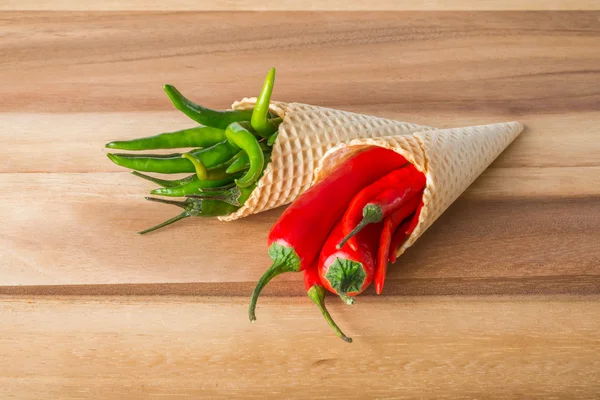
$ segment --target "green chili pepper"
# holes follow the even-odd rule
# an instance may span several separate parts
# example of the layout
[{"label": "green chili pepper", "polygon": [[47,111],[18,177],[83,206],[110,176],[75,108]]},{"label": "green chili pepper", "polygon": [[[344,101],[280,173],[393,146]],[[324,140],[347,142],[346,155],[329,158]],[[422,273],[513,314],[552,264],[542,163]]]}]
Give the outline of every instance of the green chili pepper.
[{"label": "green chili pepper", "polygon": [[249,197],[255,188],[257,184],[254,184],[248,187],[242,188],[235,186],[227,190],[216,192],[206,192],[202,191],[198,194],[189,195],[185,196],[189,198],[194,198],[208,200],[216,200],[224,202],[238,207],[242,206]]},{"label": "green chili pepper", "polygon": [[245,175],[235,181],[238,186],[243,187],[247,187],[253,184],[259,177],[263,170],[265,163],[265,158],[262,149],[254,135],[238,123],[232,123],[226,130],[226,135],[229,142],[245,151],[249,158],[250,165],[248,170]]},{"label": "green chili pepper", "polygon": [[[208,171],[207,167],[203,164],[201,160],[191,154],[182,154],[182,158],[188,159],[193,165],[195,169],[196,176],[201,180],[208,180]],[[227,173],[227,170],[225,170],[225,173]]]},{"label": "green chili pepper", "polygon": [[241,150],[233,156],[228,162],[229,165],[233,164],[235,161],[244,155],[245,155],[245,152],[242,150]]},{"label": "green chili pepper", "polygon": [[[201,189],[214,188],[221,188],[233,183],[234,179],[242,175],[241,173],[230,175],[226,174],[223,169],[223,174],[225,177],[221,179],[209,180],[200,180],[195,174],[193,179],[189,183],[176,187],[167,187],[155,189],[151,191],[151,194],[173,197],[182,197],[189,194],[197,194]],[[216,174],[211,176],[214,178]]]},{"label": "green chili pepper", "polygon": [[161,179],[157,178],[147,175],[141,173],[137,171],[133,171],[132,174],[141,178],[147,180],[156,184],[164,188],[171,188],[184,185],[194,180],[194,179],[197,176],[194,174],[182,179],[168,180]]},{"label": "green chili pepper", "polygon": [[249,168],[249,159],[248,155],[245,153],[241,156],[231,164],[229,166],[226,171],[226,172],[231,174],[237,172],[239,172],[245,170]]},{"label": "green chili pepper", "polygon": [[184,201],[177,201],[146,197],[147,200],[161,203],[174,205],[183,209],[184,211],[180,214],[160,224],[142,231],[137,234],[143,235],[161,228],[183,219],[191,216],[196,217],[212,217],[226,215],[230,214],[236,211],[238,207],[220,201],[212,200],[205,200],[190,198],[188,198]]},{"label": "green chili pepper", "polygon": [[185,97],[172,85],[165,85],[164,89],[167,95],[175,107],[186,115],[191,119],[203,125],[223,129],[233,122],[248,121],[252,118],[252,110],[237,110],[217,111],[203,107],[193,102]]},{"label": "green chili pepper", "polygon": [[265,80],[261,91],[258,97],[252,113],[251,122],[253,129],[262,137],[268,137],[277,130],[277,125],[275,124],[268,118],[270,101],[274,85],[275,77],[275,68],[271,68]]},{"label": "green chili pepper", "polygon": [[273,146],[277,138],[278,134],[278,132],[273,133],[268,139],[267,144],[269,146]]},{"label": "green chili pepper", "polygon": [[[181,153],[162,155],[136,154],[109,154],[107,155],[111,161],[120,166],[139,171],[171,174],[174,173],[195,172],[195,168],[189,160],[183,159]],[[222,164],[226,162],[236,155],[239,149],[226,141],[224,141],[207,148],[199,149],[188,152],[200,160],[209,168]]]},{"label": "green chili pepper", "polygon": [[[231,174],[242,171],[249,169],[250,163],[248,155],[244,152],[241,156],[229,164],[228,168],[226,170],[227,173]],[[263,151],[265,159],[265,167],[268,162],[267,159],[270,159],[270,155],[268,151]]]},{"label": "green chili pepper", "polygon": [[209,126],[201,126],[193,128],[173,132],[163,133],[153,136],[125,141],[114,141],[104,145],[108,148],[135,151],[140,150],[165,149],[192,147],[206,147],[211,146],[224,140],[225,136],[224,129],[219,129]]}]

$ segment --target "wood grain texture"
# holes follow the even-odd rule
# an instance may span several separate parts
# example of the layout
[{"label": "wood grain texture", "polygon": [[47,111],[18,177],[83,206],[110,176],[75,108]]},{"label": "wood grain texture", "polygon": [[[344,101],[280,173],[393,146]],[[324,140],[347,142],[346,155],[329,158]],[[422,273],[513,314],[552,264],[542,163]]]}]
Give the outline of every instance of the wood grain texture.
[{"label": "wood grain texture", "polygon": [[[114,139],[127,139],[190,127],[190,121],[179,113],[165,111],[145,112],[37,113],[11,112],[1,113],[0,122],[0,157],[7,162],[0,164],[0,173],[41,173],[45,172],[62,173],[119,172],[124,170],[107,160],[104,144]],[[578,171],[572,167],[585,167],[582,171],[592,171],[586,167],[600,167],[600,144],[596,127],[600,125],[600,112],[559,113],[549,114],[515,114],[499,111],[478,115],[458,110],[453,113],[443,112],[432,114],[411,113],[397,109],[395,105],[382,103],[381,109],[351,107],[354,111],[443,128],[491,123],[517,119],[526,125],[526,129],[513,146],[500,155],[491,168],[517,169],[510,174],[518,173],[522,168],[556,168],[559,175],[568,174],[574,179],[581,179],[581,175],[569,172]],[[580,186],[579,190],[596,191],[595,185],[590,184],[586,189]],[[555,174],[544,174],[545,179],[555,179]],[[534,185],[527,185],[528,189],[536,190]],[[140,183],[130,178],[129,183]],[[592,173],[587,179],[594,178]]]},{"label": "wood grain texture", "polygon": [[355,0],[307,0],[303,1],[293,0],[173,0],[166,2],[150,2],[146,0],[105,0],[101,2],[65,0],[3,0],[0,4],[0,10],[56,10],[71,11],[75,10],[98,11],[128,11],[132,10],[149,11],[157,10],[164,11],[250,11],[254,10],[267,11],[304,11],[308,10],[317,11],[335,11],[339,10],[350,11],[383,11],[387,10],[400,11],[450,11],[463,10],[467,11],[508,10],[599,10],[600,6],[596,0],[448,0],[442,1],[420,0],[371,0],[367,2]]},{"label": "wood grain texture", "polygon": [[[155,234],[141,237],[134,233],[175,215],[178,209],[144,201],[141,194],[153,187],[126,173],[105,173],[101,174],[25,174],[3,174],[3,183],[0,187],[0,218],[4,223],[7,234],[0,238],[0,248],[5,255],[1,263],[0,285],[36,285],[203,282],[247,282],[248,291],[270,262],[265,250],[266,235],[280,213],[281,208],[229,223],[199,218],[187,220]],[[600,275],[600,253],[595,246],[600,240],[599,190],[597,186],[588,187],[583,180],[575,190],[582,197],[569,199],[555,198],[555,189],[545,191],[546,187],[564,187],[557,179],[541,186],[538,177],[531,180],[521,174],[511,179],[496,172],[519,172],[517,168],[489,170],[461,199],[457,201],[390,271],[390,279],[405,277],[427,278],[470,277],[521,277],[557,275]],[[522,185],[527,182],[539,189],[514,193],[510,188],[516,180]],[[294,281],[289,285],[296,285],[301,276],[290,274],[277,279]],[[598,182],[598,168],[591,168],[589,179]],[[486,189],[486,185],[497,185],[500,180],[506,181],[505,187]]]},{"label": "wood grain texture", "polygon": [[383,112],[388,108],[407,114],[465,113],[519,115],[523,113],[556,113],[562,111],[597,111],[600,95],[597,87],[600,25],[598,12],[374,13],[118,13],[3,13],[3,61],[0,67],[0,95],[4,98],[1,111],[40,112],[156,111],[172,109],[161,89],[166,82],[176,85],[198,101],[214,107],[228,107],[234,99],[258,93],[265,70],[274,65],[279,68],[275,98],[284,101],[295,101],[355,110],[371,107]]},{"label": "wood grain texture", "polygon": [[[89,12],[7,12],[0,12],[0,200],[0,321],[0,398],[68,398],[307,398],[597,398],[600,371],[600,131],[600,12],[363,12],[359,13]],[[513,120],[523,121],[527,129],[391,269],[383,297],[368,291],[352,309],[329,297],[331,313],[356,342],[349,346],[334,337],[304,294],[299,273],[277,278],[264,292],[255,326],[247,322],[246,305],[254,283],[270,262],[265,250],[266,235],[282,208],[228,224],[204,219],[188,220],[156,234],[140,237],[133,233],[174,215],[176,210],[142,200],[152,186],[108,162],[102,145],[110,140],[131,138],[192,126],[168,103],[161,86],[171,82],[202,104],[219,108],[258,91],[265,71],[274,64],[278,69],[275,97],[445,128]],[[591,7],[593,2],[476,2],[489,9]],[[470,1],[393,3],[398,7],[470,7]],[[141,8],[142,2],[76,3],[83,9]],[[51,3],[3,1],[0,10],[44,8]],[[213,8],[240,7],[256,3],[213,2]],[[74,2],[58,1],[55,8],[75,9]],[[303,6],[328,8],[333,2]]]},{"label": "wood grain texture", "polygon": [[9,398],[12,394],[24,399],[46,397],[70,399],[87,398],[204,398],[217,399],[244,398],[343,399],[480,398],[594,398],[600,390],[598,375],[600,368],[600,302],[598,297],[556,299],[532,296],[525,298],[413,298],[377,300],[365,299],[351,307],[339,303],[329,306],[354,340],[351,346],[333,336],[307,299],[265,299],[260,305],[256,324],[246,322],[246,302],[238,299],[214,298],[196,299],[172,297],[160,298],[87,297],[3,299],[0,308],[0,345],[4,358],[21,362],[4,363],[0,369],[0,397]]}]

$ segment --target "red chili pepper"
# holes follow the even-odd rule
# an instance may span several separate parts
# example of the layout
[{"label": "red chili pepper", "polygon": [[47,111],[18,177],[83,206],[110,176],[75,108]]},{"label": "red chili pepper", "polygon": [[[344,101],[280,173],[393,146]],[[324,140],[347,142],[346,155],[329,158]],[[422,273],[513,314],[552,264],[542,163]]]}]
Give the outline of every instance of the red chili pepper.
[{"label": "red chili pepper", "polygon": [[406,160],[394,151],[379,147],[371,147],[354,155],[333,171],[329,176],[297,198],[285,211],[274,225],[268,237],[269,255],[273,260],[273,265],[262,275],[253,292],[249,308],[249,316],[251,321],[255,320],[255,309],[258,296],[265,285],[273,278],[281,273],[301,271],[315,261],[321,248],[333,226],[341,217],[353,197],[363,188],[388,173],[406,164]]},{"label": "red chili pepper", "polygon": [[353,297],[364,291],[373,280],[375,272],[375,260],[382,224],[373,224],[359,234],[356,241],[358,247],[354,249],[348,246],[338,250],[336,246],[343,234],[343,223],[341,219],[334,228],[324,245],[319,258],[319,274],[322,284],[330,291],[338,295],[348,304],[354,304]]},{"label": "red chili pepper", "polygon": [[416,227],[419,221],[420,212],[423,206],[423,201],[418,206],[413,217],[411,219],[410,225],[403,230],[401,226],[394,232],[389,249],[389,262],[394,263],[397,259],[397,250],[403,243],[412,233]]},{"label": "red chili pepper", "polygon": [[388,263],[388,255],[390,251],[390,247],[392,236],[396,229],[407,231],[406,230],[412,222],[408,217],[414,213],[419,204],[422,200],[422,190],[406,201],[406,203],[385,219],[383,225],[379,242],[379,246],[377,256],[377,262],[375,276],[374,280],[376,293],[381,294],[385,280]]},{"label": "red chili pepper", "polygon": [[[400,168],[389,173],[363,189],[353,198],[343,218],[343,229],[349,233],[360,221],[362,217],[362,209],[366,204],[388,188],[389,184],[388,180],[395,180],[399,186],[411,171],[407,168]],[[356,242],[354,238],[350,238],[348,245],[356,250]],[[408,162],[403,167],[409,166]]]},{"label": "red chili pepper", "polygon": [[[369,224],[379,222],[403,205],[411,195],[423,188],[426,182],[425,175],[417,170],[412,164],[406,167],[393,172],[383,177],[372,185],[363,190],[370,195],[376,187],[380,193],[373,198],[369,199],[368,196],[361,191],[357,197],[357,201],[353,201],[344,216],[343,220],[344,236],[337,246],[338,249],[342,248],[345,243]],[[354,246],[353,242],[350,246]]]},{"label": "red chili pepper", "polygon": [[352,339],[346,336],[333,320],[325,306],[325,289],[321,282],[318,272],[317,264],[315,263],[307,267],[304,272],[304,277],[305,289],[309,297],[318,307],[327,322],[334,331],[336,335],[345,341],[351,344]]}]

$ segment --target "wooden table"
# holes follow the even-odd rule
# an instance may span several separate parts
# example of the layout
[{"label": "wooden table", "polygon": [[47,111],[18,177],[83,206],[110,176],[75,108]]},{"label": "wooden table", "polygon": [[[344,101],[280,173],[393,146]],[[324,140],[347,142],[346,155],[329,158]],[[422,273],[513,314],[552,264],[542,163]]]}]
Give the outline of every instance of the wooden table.
[{"label": "wooden table", "polygon": [[[69,1],[56,2],[61,12],[49,12],[53,2],[4,2],[0,6],[0,215],[0,398],[317,398],[598,398],[600,386],[600,11],[390,12],[113,12],[119,3],[107,2],[104,11]],[[143,196],[152,186],[110,163],[102,144],[117,138],[132,138],[190,126],[190,121],[172,109],[161,87],[171,82],[202,104],[223,109],[237,98],[256,94],[270,65],[279,68],[275,97],[441,127],[520,120],[527,129],[390,271],[385,296],[367,292],[351,309],[330,296],[329,307],[340,326],[355,339],[351,346],[336,338],[303,293],[300,273],[277,278],[260,299],[255,325],[247,321],[247,303],[253,284],[269,264],[264,241],[281,208],[229,224],[197,219],[185,221],[156,234],[140,237],[134,233],[175,214],[174,209],[144,201]],[[428,9],[431,2],[379,2],[373,8]],[[506,1],[506,9],[547,9],[545,2]],[[598,2],[552,2],[555,8],[598,8]],[[335,9],[337,2],[307,2],[305,9]],[[480,8],[481,2],[454,2],[459,9]],[[231,2],[215,2],[216,10],[231,8]],[[129,9],[143,9],[143,1],[130,1]],[[203,6],[180,0],[179,9]],[[502,2],[490,2],[490,9],[502,9]]]}]

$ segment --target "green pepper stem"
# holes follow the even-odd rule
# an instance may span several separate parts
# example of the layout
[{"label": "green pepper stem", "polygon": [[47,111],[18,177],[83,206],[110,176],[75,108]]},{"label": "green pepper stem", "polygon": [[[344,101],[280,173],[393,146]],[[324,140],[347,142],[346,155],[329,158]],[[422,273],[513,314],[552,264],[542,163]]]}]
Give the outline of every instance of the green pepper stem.
[{"label": "green pepper stem", "polygon": [[278,132],[276,132],[270,136],[267,141],[267,145],[269,146],[273,146],[278,136]]},{"label": "green pepper stem", "polygon": [[336,248],[339,250],[345,245],[348,240],[357,234],[365,227],[369,224],[374,223],[380,222],[383,218],[383,213],[380,206],[372,204],[367,204],[363,209],[363,218],[357,226],[336,245]]},{"label": "green pepper stem", "polygon": [[179,186],[191,182],[196,175],[191,175],[187,177],[182,179],[170,180],[166,180],[157,178],[141,173],[137,171],[132,172],[133,175],[149,181],[154,183],[164,188],[171,188]]},{"label": "green pepper stem", "polygon": [[240,199],[242,192],[240,188],[235,186],[227,190],[220,192],[211,192],[187,195],[185,197],[191,198],[195,198],[207,200],[213,200],[222,201],[226,203],[237,207],[241,206]]},{"label": "green pepper stem", "polygon": [[317,306],[321,312],[323,316],[329,325],[334,331],[336,335],[348,343],[352,343],[352,339],[346,336],[338,326],[333,319],[327,309],[325,305],[325,287],[318,285],[313,285],[307,292],[308,296]]},{"label": "green pepper stem", "polygon": [[155,202],[172,205],[185,209],[186,209],[186,203],[183,201],[177,201],[164,199],[149,197],[145,197],[146,200],[150,201]]},{"label": "green pepper stem", "polygon": [[206,167],[202,161],[193,155],[188,153],[182,153],[181,157],[189,160],[193,164],[195,169],[196,175],[200,180],[207,180],[208,176],[208,171]]},{"label": "green pepper stem", "polygon": [[[139,234],[137,235],[143,235],[159,229],[183,219],[188,217],[191,215],[186,211],[185,211],[180,214],[164,222],[147,229],[137,233]],[[152,198],[146,198],[149,200]]]}]

